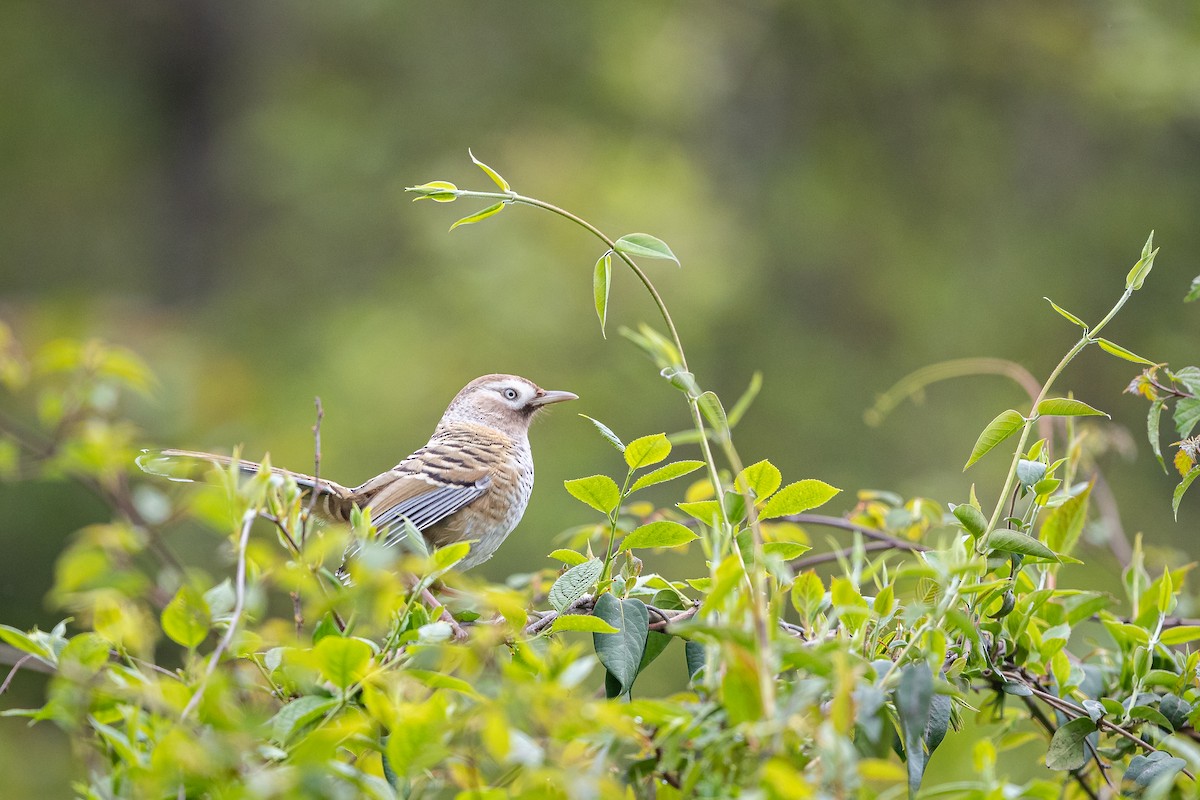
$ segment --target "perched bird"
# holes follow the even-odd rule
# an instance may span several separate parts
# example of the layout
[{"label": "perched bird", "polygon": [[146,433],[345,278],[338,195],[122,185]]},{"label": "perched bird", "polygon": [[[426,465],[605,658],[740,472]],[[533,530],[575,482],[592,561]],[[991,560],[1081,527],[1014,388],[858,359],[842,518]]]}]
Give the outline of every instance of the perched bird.
[{"label": "perched bird", "polygon": [[[409,522],[433,548],[463,541],[472,542],[468,555],[456,566],[466,570],[490,558],[519,522],[526,508],[534,482],[534,467],[527,433],[534,414],[549,404],[578,399],[572,392],[544,390],[523,377],[491,373],[470,382],[451,401],[428,442],[392,468],[355,488],[274,467],[271,472],[290,476],[309,492],[317,492],[315,511],[327,520],[347,522],[354,506],[369,508],[384,545],[391,546],[404,539]],[[184,450],[146,451],[137,461],[144,471],[183,481],[179,467],[231,464],[229,457]],[[238,461],[240,472],[253,475],[263,468],[257,462]],[[346,560],[357,552],[357,543],[346,551]],[[346,579],[345,559],[337,574]]]}]

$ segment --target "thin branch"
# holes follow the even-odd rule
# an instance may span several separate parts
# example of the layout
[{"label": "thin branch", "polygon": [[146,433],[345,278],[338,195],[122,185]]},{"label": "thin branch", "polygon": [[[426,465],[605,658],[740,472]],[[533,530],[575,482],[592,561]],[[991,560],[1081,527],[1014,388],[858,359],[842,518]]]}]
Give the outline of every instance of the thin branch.
[{"label": "thin branch", "polygon": [[218,664],[222,655],[231,644],[244,609],[246,581],[246,553],[250,530],[256,515],[252,509],[244,514],[238,548],[235,582],[235,603],[226,632],[212,653],[200,685],[185,707],[181,715],[181,721],[185,720],[200,702],[206,687]]},{"label": "thin branch", "polygon": [[[1055,695],[1040,688],[1036,682],[1020,673],[1007,674],[998,670],[998,674],[1007,681],[1023,685],[1045,703],[1073,717],[1082,717],[1089,716],[1086,710],[1070,701]],[[1096,721],[1097,727],[1105,729],[1134,743],[1148,752],[1159,752],[1159,749],[1130,731],[1102,717]],[[1195,782],[1195,775],[1185,768],[1180,771]]]},{"label": "thin branch", "polygon": [[780,517],[778,520],[803,524],[836,528],[852,532],[857,532],[868,538],[885,543],[891,548],[914,551],[928,551],[930,547],[920,543],[899,538],[882,531],[858,524],[842,518],[819,514],[804,513]]},{"label": "thin branch", "polygon": [[7,690],[12,680],[26,662],[36,657],[31,654],[25,654],[22,658],[18,659],[9,672],[6,678],[0,686],[0,695],[3,695]]}]

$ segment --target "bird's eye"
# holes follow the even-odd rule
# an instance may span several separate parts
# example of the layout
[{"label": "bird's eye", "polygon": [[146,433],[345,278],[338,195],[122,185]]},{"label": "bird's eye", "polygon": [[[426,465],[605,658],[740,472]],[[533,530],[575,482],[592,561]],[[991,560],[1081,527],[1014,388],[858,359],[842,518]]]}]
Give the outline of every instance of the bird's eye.
[{"label": "bird's eye", "polygon": [[514,389],[510,387],[503,390],[503,395],[506,399],[511,400],[516,400],[518,396],[518,392]]}]

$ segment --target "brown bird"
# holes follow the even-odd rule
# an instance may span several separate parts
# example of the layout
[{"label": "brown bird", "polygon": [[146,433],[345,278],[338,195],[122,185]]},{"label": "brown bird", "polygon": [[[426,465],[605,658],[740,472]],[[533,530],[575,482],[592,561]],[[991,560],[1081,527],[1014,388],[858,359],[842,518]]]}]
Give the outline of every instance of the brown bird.
[{"label": "brown bird", "polygon": [[[525,511],[534,483],[534,467],[527,433],[534,414],[549,404],[578,399],[572,392],[544,390],[523,377],[491,373],[470,382],[452,400],[427,443],[387,471],[354,488],[274,467],[272,473],[291,476],[300,486],[317,493],[316,512],[327,520],[347,522],[354,506],[368,508],[385,547],[404,540],[409,522],[433,548],[463,541],[472,542],[468,555],[456,567],[468,570],[490,558],[516,526]],[[231,464],[230,457],[184,450],[146,451],[137,461],[144,471],[177,480],[191,480],[193,475],[180,473],[179,468]],[[238,461],[238,468],[245,474],[258,473],[263,467],[251,461]],[[357,552],[358,545],[353,543],[344,555],[347,560]],[[345,580],[346,560],[337,572]]]}]

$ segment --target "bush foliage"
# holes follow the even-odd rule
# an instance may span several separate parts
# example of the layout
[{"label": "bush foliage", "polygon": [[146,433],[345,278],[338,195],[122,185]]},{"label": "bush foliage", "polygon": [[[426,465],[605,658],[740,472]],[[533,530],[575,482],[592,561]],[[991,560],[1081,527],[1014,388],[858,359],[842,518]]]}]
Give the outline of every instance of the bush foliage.
[{"label": "bush foliage", "polygon": [[[1,418],[0,468],[6,480],[69,477],[95,490],[113,509],[113,520],[84,528],[60,557],[50,598],[70,616],[49,632],[0,626],[13,671],[36,664],[53,672],[44,706],[3,712],[59,726],[74,739],[86,769],[76,791],[83,797],[766,797],[1010,797],[1193,796],[1196,791],[1200,622],[1178,616],[1191,564],[1149,572],[1140,538],[1131,545],[1121,584],[1106,591],[1065,588],[1080,559],[1097,479],[1084,439],[1106,416],[1088,403],[1052,390],[1064,367],[1093,344],[1141,369],[1128,389],[1149,400],[1148,437],[1163,466],[1159,419],[1168,408],[1177,435],[1175,509],[1197,475],[1200,368],[1169,369],[1098,335],[1148,278],[1157,251],[1147,242],[1111,312],[1093,326],[1052,302],[1051,306],[1083,333],[1022,409],[1004,409],[983,429],[965,464],[1009,453],[1003,485],[946,501],[863,490],[841,517],[815,511],[844,494],[816,477],[785,478],[769,461],[743,465],[732,434],[758,392],[758,379],[729,407],[691,372],[668,308],[639,261],[677,259],[661,240],[640,232],[614,239],[569,212],[515,192],[498,173],[476,160],[499,191],[467,191],[440,180],[412,188],[418,199],[487,203],[453,225],[473,224],[514,205],[540,207],[578,224],[604,242],[593,272],[593,295],[603,332],[613,272],[628,268],[654,299],[663,327],[621,332],[650,358],[687,408],[689,430],[626,438],[593,419],[598,435],[622,455],[620,471],[566,481],[582,512],[550,557],[557,564],[493,586],[454,571],[468,546],[380,548],[367,512],[345,528],[315,526],[308,499],[291,481],[215,469],[208,484],[172,491],[134,466],[144,435],[125,418],[123,396],[152,390],[152,374],[134,353],[98,342],[53,342],[28,358],[8,330],[0,327],[0,380],[14,412]],[[975,777],[962,783],[922,785],[931,754],[972,718],[997,732],[970,742]],[[181,526],[209,539],[227,566],[218,575],[178,559],[166,542]],[[684,548],[700,549],[708,570],[696,575],[646,573],[639,553]],[[654,697],[640,692],[638,677],[675,640],[677,690]],[[350,536],[363,542],[348,587],[332,576]],[[638,492],[669,482],[678,502],[658,509]],[[840,542],[829,552],[810,552],[818,529],[836,530]],[[444,599],[466,639],[425,599],[429,588]],[[1021,763],[1035,747],[1044,768]]]}]

